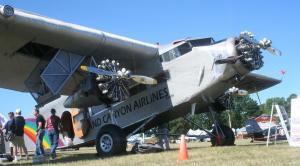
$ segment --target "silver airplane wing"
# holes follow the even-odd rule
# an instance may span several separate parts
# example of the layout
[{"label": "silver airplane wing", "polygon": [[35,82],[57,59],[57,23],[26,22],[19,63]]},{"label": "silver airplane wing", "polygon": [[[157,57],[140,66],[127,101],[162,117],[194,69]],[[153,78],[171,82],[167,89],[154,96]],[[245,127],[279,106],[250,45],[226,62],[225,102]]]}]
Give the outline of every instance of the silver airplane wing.
[{"label": "silver airplane wing", "polygon": [[[116,60],[123,66],[132,71],[133,74],[138,74],[148,76],[152,76],[162,71],[162,68],[159,59],[157,46],[97,30],[61,21],[19,10],[13,8],[9,6],[0,6],[0,87],[19,91],[28,92],[28,86],[25,85],[26,82],[34,87],[35,91],[43,86],[36,86],[36,84],[43,84],[40,80],[40,75],[42,71],[59,51],[64,52],[63,58],[68,57],[71,65],[73,61],[80,62],[77,57],[92,57],[98,62],[105,59]],[[79,87],[75,77],[80,77],[80,71],[72,69],[75,72],[64,88],[61,93],[65,95],[69,95],[73,93],[75,87]],[[77,64],[72,66],[76,69]],[[60,73],[56,75],[58,79]]]},{"label": "silver airplane wing", "polygon": [[252,93],[260,91],[276,85],[280,83],[282,81],[277,79],[276,79],[262,75],[253,73],[250,73],[248,74],[242,78],[242,80],[237,84],[234,86],[240,89],[246,90],[250,93]]}]

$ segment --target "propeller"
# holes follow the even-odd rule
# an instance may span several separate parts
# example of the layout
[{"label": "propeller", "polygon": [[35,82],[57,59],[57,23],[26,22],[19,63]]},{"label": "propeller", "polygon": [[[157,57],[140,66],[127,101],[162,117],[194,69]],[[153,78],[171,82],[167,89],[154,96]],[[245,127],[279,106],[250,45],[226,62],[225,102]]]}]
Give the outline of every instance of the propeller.
[{"label": "propeller", "polygon": [[85,66],[80,66],[80,68],[83,72],[84,71],[90,72],[95,74],[100,75],[112,76],[117,75],[116,73],[109,71],[104,70],[100,68]]},{"label": "propeller", "polygon": [[261,50],[266,50],[273,55],[277,55],[279,56],[281,55],[281,51],[273,47],[272,46],[272,41],[266,38],[261,39],[263,40],[258,41],[254,39],[254,35],[250,32],[244,31],[246,32],[241,32],[240,36],[236,40],[237,44],[235,46],[238,53],[238,55],[236,56],[227,57],[222,59],[217,59],[214,64],[235,64],[239,59],[245,66],[245,67],[249,69],[250,71],[260,69],[263,65],[263,57],[261,54]]},{"label": "propeller", "polygon": [[147,84],[152,85],[157,84],[157,80],[149,77],[138,75],[131,75],[132,80],[133,80],[138,83],[143,84]]},{"label": "propeller", "polygon": [[[80,66],[80,69],[84,71],[90,72],[98,75],[111,76],[115,76],[124,78],[131,79],[138,83],[143,84],[148,84],[150,85],[157,84],[157,80],[150,77],[139,75],[129,75],[131,74],[126,72],[129,71],[124,68],[121,68],[123,69],[116,72],[107,71],[99,68],[87,66]],[[126,71],[122,70],[125,69]]]},{"label": "propeller", "polygon": [[242,90],[233,86],[231,89],[230,87],[226,93],[231,94],[238,96],[244,96],[248,95],[248,91],[244,90]]},{"label": "propeller", "polygon": [[264,38],[259,41],[257,41],[254,37],[253,33],[246,31],[242,32],[241,31],[240,38],[241,38],[249,42],[250,43],[254,44],[258,46],[262,49],[266,50],[273,55],[281,56],[281,51],[273,47],[272,46],[272,41],[266,38]]},{"label": "propeller", "polygon": [[230,109],[234,108],[234,103],[233,101],[235,96],[240,97],[242,97],[248,95],[248,91],[239,89],[233,86],[233,87],[230,88],[223,94],[216,99],[218,103],[225,107],[226,109]]},{"label": "propeller", "polygon": [[106,95],[107,98],[111,99],[112,102],[122,101],[128,98],[130,94],[129,93],[129,80],[132,80],[138,83],[143,84],[152,85],[157,84],[157,80],[153,78],[145,76],[139,75],[132,75],[130,71],[124,68],[120,68],[119,63],[114,60],[110,61],[108,58],[107,60],[103,60],[97,67],[87,66],[80,66],[80,69],[87,72],[96,74],[97,75],[96,80],[99,89],[102,94],[102,95]]},{"label": "propeller", "polygon": [[281,51],[277,49],[272,47],[269,47],[268,46],[267,51],[273,55],[276,55],[281,56],[282,55]]}]

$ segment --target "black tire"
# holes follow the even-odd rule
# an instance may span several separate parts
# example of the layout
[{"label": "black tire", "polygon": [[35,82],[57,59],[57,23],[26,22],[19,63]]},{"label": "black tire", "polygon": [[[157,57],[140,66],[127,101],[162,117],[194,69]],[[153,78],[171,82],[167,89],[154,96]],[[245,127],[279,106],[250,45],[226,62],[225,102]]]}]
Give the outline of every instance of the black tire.
[{"label": "black tire", "polygon": [[119,154],[125,154],[126,153],[127,145],[127,141],[125,135],[124,137],[121,141],[121,145],[119,149]]},{"label": "black tire", "polygon": [[99,132],[96,139],[96,146],[97,154],[100,156],[111,156],[116,155],[127,151],[126,150],[127,143],[125,135],[123,131],[117,127],[113,126],[104,126]]},{"label": "black tire", "polygon": [[217,132],[215,128],[213,129],[212,134],[215,135],[211,137],[211,142],[212,146],[231,146],[236,144],[234,144],[235,140],[235,137],[233,132],[231,128],[227,126],[223,125],[220,125],[220,127],[224,135],[224,137],[219,141],[221,142],[217,142]]}]

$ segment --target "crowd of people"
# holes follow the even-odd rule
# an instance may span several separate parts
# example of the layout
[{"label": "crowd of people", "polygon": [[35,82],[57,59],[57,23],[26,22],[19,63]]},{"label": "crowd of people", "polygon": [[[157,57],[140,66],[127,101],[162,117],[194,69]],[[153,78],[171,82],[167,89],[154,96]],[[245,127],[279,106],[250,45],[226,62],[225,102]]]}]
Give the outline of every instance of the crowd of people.
[{"label": "crowd of people", "polygon": [[[59,132],[61,129],[61,122],[60,118],[56,114],[56,110],[51,108],[51,116],[46,119],[40,113],[38,109],[34,109],[33,113],[36,119],[36,127],[37,125],[36,134],[36,143],[35,158],[43,158],[49,156],[53,159],[57,158],[56,157],[56,149],[58,145],[59,136]],[[10,150],[10,155],[14,158],[14,162],[18,162],[18,160],[22,159],[23,155],[22,153],[24,152],[26,161],[29,157],[28,152],[25,144],[24,135],[25,120],[21,113],[21,109],[18,109],[14,112],[9,112],[8,115],[9,119],[4,125],[0,124],[0,154],[5,153],[5,141],[9,142]],[[50,154],[46,154],[44,150],[43,143],[43,138],[47,133],[51,144]]]}]

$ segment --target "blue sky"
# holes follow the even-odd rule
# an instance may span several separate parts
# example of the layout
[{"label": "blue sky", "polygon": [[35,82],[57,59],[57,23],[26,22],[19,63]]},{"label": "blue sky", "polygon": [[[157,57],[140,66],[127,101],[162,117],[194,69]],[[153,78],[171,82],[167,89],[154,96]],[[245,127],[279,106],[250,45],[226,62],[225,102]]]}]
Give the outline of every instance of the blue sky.
[{"label": "blue sky", "polygon": [[[279,71],[283,68],[286,72],[281,84],[259,93],[262,101],[272,96],[287,97],[292,93],[300,94],[300,79],[299,75],[300,63],[299,45],[300,29],[299,11],[300,1],[274,1],[268,0],[264,1],[254,0],[250,1],[210,0],[187,0],[183,1],[175,0],[153,0],[149,1],[133,0],[88,0],[65,1],[57,0],[0,0],[0,4],[8,4],[16,8],[22,9],[57,19],[94,28],[151,43],[157,43],[166,44],[174,40],[189,37],[213,37],[218,40],[231,36],[236,36],[242,31],[246,30],[254,32],[258,39],[265,37],[270,38],[275,46],[283,52],[283,56],[277,57],[264,53],[265,66],[260,70],[256,72],[262,74],[277,78],[281,78]],[[1,113],[5,114],[19,107],[23,110],[25,116],[30,116],[35,103],[29,94],[0,89]]]}]

